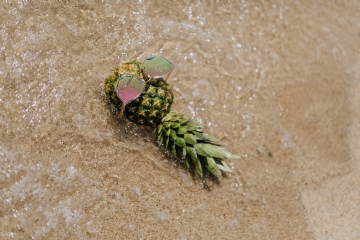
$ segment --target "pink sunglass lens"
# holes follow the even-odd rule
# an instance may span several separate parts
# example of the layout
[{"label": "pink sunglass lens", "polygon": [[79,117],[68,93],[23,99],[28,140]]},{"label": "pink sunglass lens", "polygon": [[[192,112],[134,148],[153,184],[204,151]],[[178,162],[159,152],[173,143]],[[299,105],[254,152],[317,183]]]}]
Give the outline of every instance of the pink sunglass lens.
[{"label": "pink sunglass lens", "polygon": [[119,78],[116,83],[115,86],[115,91],[120,100],[122,100],[124,104],[128,104],[129,103],[135,99],[140,96],[144,88],[144,82],[139,78],[135,76],[131,75],[126,75],[124,76]]}]

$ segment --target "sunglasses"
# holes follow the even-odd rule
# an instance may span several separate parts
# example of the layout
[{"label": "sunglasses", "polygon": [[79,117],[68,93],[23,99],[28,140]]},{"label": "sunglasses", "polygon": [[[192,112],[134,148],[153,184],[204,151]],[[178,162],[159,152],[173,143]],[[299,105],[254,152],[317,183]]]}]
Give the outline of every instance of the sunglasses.
[{"label": "sunglasses", "polygon": [[144,79],[132,74],[127,74],[121,77],[116,81],[114,89],[118,97],[122,102],[122,106],[120,114],[120,118],[122,117],[126,106],[128,104],[137,98],[141,95],[147,82],[153,79],[163,78],[166,81],[170,74],[174,66],[171,62],[164,58],[156,56],[147,58],[142,65],[142,71]]}]

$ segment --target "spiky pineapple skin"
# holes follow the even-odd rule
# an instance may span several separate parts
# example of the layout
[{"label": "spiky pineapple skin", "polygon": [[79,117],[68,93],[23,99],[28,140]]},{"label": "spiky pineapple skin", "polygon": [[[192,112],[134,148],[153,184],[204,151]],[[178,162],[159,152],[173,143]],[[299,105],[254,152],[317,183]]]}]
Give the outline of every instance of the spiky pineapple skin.
[{"label": "spiky pineapple skin", "polygon": [[[157,79],[153,79],[147,82],[143,92],[137,99],[126,105],[124,114],[129,120],[138,124],[151,126],[158,125],[166,114],[169,113],[174,98],[171,87],[161,78]],[[112,74],[105,79],[104,88],[105,93],[110,102],[120,109],[123,103],[117,96],[114,90],[114,86],[118,78],[126,74],[131,74],[143,78],[141,63],[136,60],[132,60],[123,64],[112,72]]]}]

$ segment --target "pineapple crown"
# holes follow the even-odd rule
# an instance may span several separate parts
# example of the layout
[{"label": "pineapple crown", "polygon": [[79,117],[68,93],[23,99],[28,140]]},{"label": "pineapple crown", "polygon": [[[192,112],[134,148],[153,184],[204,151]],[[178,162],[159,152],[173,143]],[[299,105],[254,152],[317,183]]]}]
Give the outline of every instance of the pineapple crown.
[{"label": "pineapple crown", "polygon": [[223,160],[230,158],[240,158],[240,156],[232,154],[221,147],[222,145],[219,140],[203,132],[202,130],[204,126],[200,124],[196,124],[192,118],[188,118],[184,114],[172,111],[163,118],[157,128],[158,140],[160,146],[163,146],[164,151],[170,150],[174,158],[183,160],[187,169],[191,166],[195,169],[195,173],[199,178],[203,178],[203,168],[205,168],[218,179],[222,178],[221,170],[227,172],[233,172]]}]

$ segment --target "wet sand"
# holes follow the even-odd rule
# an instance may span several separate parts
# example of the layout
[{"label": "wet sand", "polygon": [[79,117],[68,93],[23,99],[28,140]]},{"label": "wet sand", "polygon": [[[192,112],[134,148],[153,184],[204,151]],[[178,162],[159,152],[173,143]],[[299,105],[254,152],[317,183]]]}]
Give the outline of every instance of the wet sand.
[{"label": "wet sand", "polygon": [[[189,4],[185,1],[165,2],[153,0],[134,2],[130,1],[98,3],[78,1],[31,3],[25,1],[1,3],[0,54],[0,239],[360,239],[360,207],[360,82],[360,5],[357,1],[299,2],[266,1],[223,3],[204,1]],[[138,126],[125,120],[119,120],[116,113],[106,100],[102,88],[104,79],[122,62],[134,59],[141,61],[152,55],[162,56],[174,63],[175,68],[168,80],[174,91],[175,101],[172,109],[185,112],[207,127],[207,132],[224,140],[226,149],[244,158],[227,161],[234,171],[218,182],[206,176],[204,184],[171,159],[158,148],[151,128]]]}]

